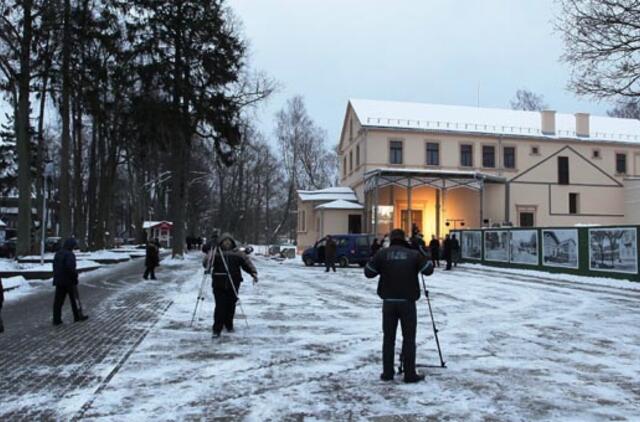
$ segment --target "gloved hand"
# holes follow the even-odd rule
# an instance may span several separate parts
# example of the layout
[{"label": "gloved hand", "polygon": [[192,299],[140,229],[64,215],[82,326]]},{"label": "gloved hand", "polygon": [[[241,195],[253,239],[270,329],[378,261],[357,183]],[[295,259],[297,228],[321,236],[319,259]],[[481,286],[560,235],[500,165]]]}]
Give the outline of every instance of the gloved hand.
[{"label": "gloved hand", "polygon": [[253,283],[256,284],[258,283],[258,275],[256,274],[252,276],[253,278]]}]

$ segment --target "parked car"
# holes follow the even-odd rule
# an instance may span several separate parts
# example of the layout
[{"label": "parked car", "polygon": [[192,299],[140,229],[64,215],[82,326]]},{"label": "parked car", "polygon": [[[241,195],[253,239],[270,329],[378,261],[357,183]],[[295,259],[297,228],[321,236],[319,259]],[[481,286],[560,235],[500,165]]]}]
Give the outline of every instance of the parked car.
[{"label": "parked car", "polygon": [[0,242],[0,258],[14,258],[16,254],[16,244],[17,238],[11,238]]},{"label": "parked car", "polygon": [[[374,236],[365,234],[341,234],[339,235],[331,235],[337,245],[336,262],[342,267],[346,267],[351,264],[358,264],[363,267],[370,258],[371,245]],[[311,266],[318,264],[324,264],[325,260],[324,253],[325,237],[317,242],[314,246],[305,250],[302,255],[302,259],[306,266]]]},{"label": "parked car", "polygon": [[56,252],[61,248],[62,244],[62,238],[60,237],[47,237],[45,240],[45,251],[48,252]]}]

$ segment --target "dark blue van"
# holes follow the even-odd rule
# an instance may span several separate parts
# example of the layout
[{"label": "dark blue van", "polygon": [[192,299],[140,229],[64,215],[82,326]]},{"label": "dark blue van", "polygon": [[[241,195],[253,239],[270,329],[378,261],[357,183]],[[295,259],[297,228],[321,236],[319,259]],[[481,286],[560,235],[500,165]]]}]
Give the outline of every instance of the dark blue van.
[{"label": "dark blue van", "polygon": [[[346,267],[351,264],[358,264],[363,267],[370,257],[371,244],[373,240],[374,236],[365,234],[345,234],[341,235],[331,235],[337,245],[336,262],[342,267]],[[305,250],[302,255],[302,259],[306,266],[311,266],[318,264],[324,264],[325,260],[324,253],[325,237],[317,242],[314,246]]]}]

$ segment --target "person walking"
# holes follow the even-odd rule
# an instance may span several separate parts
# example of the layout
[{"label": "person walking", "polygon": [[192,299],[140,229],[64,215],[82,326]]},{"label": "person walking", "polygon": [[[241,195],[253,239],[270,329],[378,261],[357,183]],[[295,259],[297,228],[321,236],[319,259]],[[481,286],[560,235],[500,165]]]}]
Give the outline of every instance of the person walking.
[{"label": "person walking", "polygon": [[145,271],[143,277],[146,281],[149,277],[153,280],[157,279],[156,278],[155,273],[155,269],[159,264],[159,249],[156,241],[149,241],[146,246],[145,267]]},{"label": "person walking", "polygon": [[451,239],[449,234],[447,234],[443,242],[443,258],[444,258],[446,262],[446,266],[445,270],[451,270],[452,265],[452,244]]},{"label": "person walking", "polygon": [[75,322],[86,321],[89,317],[83,314],[79,301],[78,288],[79,279],[76,264],[76,258],[73,251],[77,245],[76,239],[70,238],[65,240],[62,248],[55,254],[53,262],[53,284],[55,287],[55,293],[53,309],[53,325],[59,325],[63,323],[61,317],[62,307],[67,296],[70,302]]},{"label": "person walking", "polygon": [[325,239],[325,262],[326,272],[329,272],[331,268],[336,273],[336,268],[335,264],[337,252],[337,244],[330,235],[327,235]]},{"label": "person walking", "polygon": [[241,283],[243,282],[242,271],[247,272],[253,279],[254,283],[258,283],[258,274],[256,269],[247,254],[239,250],[235,241],[230,234],[224,234],[219,237],[218,248],[212,247],[203,264],[207,268],[213,259],[212,272],[212,288],[215,301],[213,329],[214,337],[220,337],[223,327],[229,332],[234,332],[234,317]]},{"label": "person walking", "polygon": [[404,231],[400,229],[394,229],[390,235],[390,246],[379,251],[365,266],[365,277],[370,278],[379,277],[377,292],[379,296],[383,301],[382,311],[383,329],[383,371],[380,377],[382,381],[391,381],[395,377],[394,364],[395,344],[398,322],[400,322],[403,337],[402,352],[404,368],[404,382],[409,383],[419,382],[424,379],[425,375],[417,372],[415,362],[416,346],[415,342],[417,323],[416,302],[420,297],[419,273],[427,276],[433,274],[433,265],[428,258],[407,244]]},{"label": "person walking", "polygon": [[434,266],[435,267],[439,267],[440,262],[440,242],[435,235],[432,235],[432,238],[429,244],[429,248],[432,262]]},{"label": "person walking", "polygon": [[460,244],[457,238],[456,239],[456,234],[453,234],[451,238],[452,259],[453,263],[454,266],[457,267],[458,262],[460,259]]}]

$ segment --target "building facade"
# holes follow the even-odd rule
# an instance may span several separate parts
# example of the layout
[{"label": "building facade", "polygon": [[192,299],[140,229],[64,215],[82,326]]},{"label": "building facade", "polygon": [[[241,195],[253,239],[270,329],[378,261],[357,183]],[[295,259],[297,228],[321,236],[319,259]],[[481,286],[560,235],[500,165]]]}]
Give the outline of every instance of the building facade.
[{"label": "building facade", "polygon": [[564,114],[549,110],[538,112],[353,99],[347,105],[339,146],[340,186],[352,188],[363,209],[363,231],[381,236],[394,227],[410,228],[415,223],[425,235],[441,236],[453,229],[510,225],[519,227],[538,226],[569,226],[577,224],[640,224],[640,120],[593,116],[584,113]]}]

